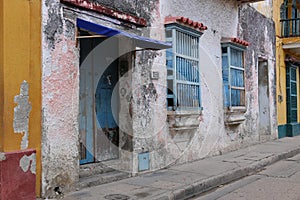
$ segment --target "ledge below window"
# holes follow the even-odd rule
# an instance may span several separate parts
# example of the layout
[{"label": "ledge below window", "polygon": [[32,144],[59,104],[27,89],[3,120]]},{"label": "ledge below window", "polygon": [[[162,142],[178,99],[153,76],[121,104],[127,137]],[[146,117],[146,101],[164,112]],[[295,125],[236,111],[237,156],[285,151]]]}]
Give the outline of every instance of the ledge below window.
[{"label": "ledge below window", "polygon": [[175,131],[186,130],[197,129],[199,126],[200,122],[199,117],[201,116],[202,112],[201,110],[192,110],[186,111],[180,110],[182,111],[168,111],[167,114],[167,119],[169,126],[170,129]]},{"label": "ledge below window", "polygon": [[237,125],[241,123],[246,119],[245,117],[246,107],[231,107],[229,108],[225,108],[225,113],[224,111],[225,117],[225,121],[224,119],[226,125]]}]

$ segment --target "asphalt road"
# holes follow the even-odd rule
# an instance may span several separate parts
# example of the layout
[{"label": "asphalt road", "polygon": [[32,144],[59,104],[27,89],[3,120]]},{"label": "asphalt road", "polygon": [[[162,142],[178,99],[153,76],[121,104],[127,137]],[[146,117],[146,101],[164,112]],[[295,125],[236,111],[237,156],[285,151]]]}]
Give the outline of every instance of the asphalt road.
[{"label": "asphalt road", "polygon": [[194,200],[300,200],[300,154],[288,159],[280,161],[272,165],[268,166],[263,170],[255,175],[249,176],[239,180],[226,185],[221,186],[216,189],[198,197],[192,198]]}]

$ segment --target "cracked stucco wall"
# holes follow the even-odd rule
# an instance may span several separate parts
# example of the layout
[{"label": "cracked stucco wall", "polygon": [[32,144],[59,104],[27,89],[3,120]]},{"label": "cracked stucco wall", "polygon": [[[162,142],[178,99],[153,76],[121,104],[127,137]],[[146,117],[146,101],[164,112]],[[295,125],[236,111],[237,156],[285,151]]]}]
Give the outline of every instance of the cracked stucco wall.
[{"label": "cracked stucco wall", "polygon": [[[165,88],[166,71],[164,66],[163,53],[155,58],[151,52],[142,52],[136,55],[136,74],[133,83],[133,87],[138,88],[134,94],[136,116],[133,120],[134,140],[134,153],[150,151],[150,169],[155,170],[172,164],[190,161],[202,158],[206,156],[222,153],[263,141],[275,139],[277,137],[276,124],[275,95],[275,79],[274,62],[275,54],[274,25],[272,21],[246,5],[239,8],[236,1],[178,1],[174,2],[168,1],[161,1],[152,14],[152,19],[156,19],[146,34],[158,39],[164,34],[163,24],[165,16],[183,16],[204,23],[208,28],[200,38],[200,63],[202,102],[204,109],[198,119],[200,122],[199,129],[195,131],[182,131],[175,134],[169,131],[167,123],[163,124],[160,122],[166,120],[165,99],[165,90],[156,88]],[[222,70],[221,55],[221,38],[236,37],[246,40],[251,44],[245,53],[246,61],[246,94],[247,110],[245,114],[246,120],[237,126],[225,126],[224,121]],[[259,114],[258,93],[258,80],[257,67],[258,57],[265,57],[268,63],[270,115],[271,126],[270,135],[260,135],[258,127]],[[156,66],[160,74],[160,80],[153,81],[143,74],[149,74]],[[157,95],[151,98],[151,93],[145,92],[153,82]],[[196,119],[191,117],[183,120],[187,122]],[[137,170],[138,163],[134,162],[133,169]]]},{"label": "cracked stucco wall", "polygon": [[[221,37],[233,37],[237,36],[238,17],[238,9],[236,1],[199,1],[193,0],[191,1],[161,1],[159,6],[160,20],[160,24],[158,24],[152,29],[155,31],[157,27],[163,27],[163,21],[166,16],[182,16],[187,17],[195,21],[203,23],[208,28],[200,38],[200,63],[201,87],[202,105],[204,109],[201,115],[194,115],[181,120],[188,122],[192,120],[194,121],[199,120],[199,128],[195,130],[177,132],[177,134],[168,133],[167,137],[162,137],[162,140],[167,143],[167,151],[164,153],[172,158],[168,164],[180,163],[195,160],[210,155],[216,154],[230,144],[226,141],[227,135],[224,123],[223,104],[222,76],[221,59]],[[162,163],[156,164],[156,168],[163,167],[164,163],[164,156],[157,160],[157,156],[154,160]],[[163,78],[160,83],[165,84]],[[162,90],[160,94],[165,94]],[[168,128],[165,129],[168,132]]]},{"label": "cracked stucco wall", "polygon": [[75,21],[62,17],[62,9],[58,0],[44,0],[42,3],[42,45],[42,101],[42,166],[43,170],[42,175],[42,195],[46,197],[55,197],[55,186],[64,191],[68,191],[74,188],[74,184],[78,179],[78,172],[79,168],[78,157],[78,90],[79,84],[78,73],[79,67],[78,51],[76,47],[75,34]]},{"label": "cracked stucco wall", "polygon": [[[255,70],[258,52],[264,53],[270,62],[269,81],[270,85],[275,85],[274,74],[272,70],[274,49],[268,47],[274,45],[272,37],[272,23],[246,7],[240,10],[240,16],[237,3],[233,0],[225,1],[206,1],[202,0],[178,1],[165,0],[161,1],[151,1],[151,9],[145,10],[142,16],[149,20],[151,27],[135,29],[125,28],[116,20],[93,13],[96,16],[91,16],[90,12],[72,8],[64,9],[63,5],[57,0],[43,0],[43,71],[42,75],[43,93],[42,107],[43,111],[43,178],[43,195],[49,197],[55,196],[54,187],[60,187],[67,191],[78,181],[79,166],[78,145],[79,133],[78,129],[79,83],[78,72],[79,68],[79,54],[76,44],[75,36],[76,18],[80,17],[93,22],[139,34],[159,40],[164,40],[164,20],[166,16],[183,16],[205,24],[208,28],[200,38],[200,67],[201,77],[202,105],[204,109],[201,115],[195,115],[191,117],[182,117],[180,123],[198,120],[200,124],[198,129],[173,133],[169,129],[166,106],[166,82],[165,51],[137,51],[132,62],[133,66],[129,68],[130,74],[128,79],[120,80],[121,84],[130,84],[129,92],[121,96],[121,109],[120,118],[133,118],[127,123],[119,124],[133,136],[132,141],[125,145],[129,137],[121,134],[120,138],[124,138],[124,142],[126,153],[120,157],[125,161],[126,168],[135,173],[139,172],[137,157],[139,153],[150,152],[150,170],[155,170],[176,163],[186,162],[221,153],[259,142],[259,137],[257,126],[258,115],[257,92],[257,77]],[[221,37],[239,37],[255,44],[249,47],[246,54],[248,68],[246,73],[247,81],[247,106],[246,121],[234,128],[225,126],[224,121],[222,70],[221,55]],[[267,27],[258,37],[259,43],[251,36],[263,27],[243,26],[252,20],[252,16],[263,22]],[[155,80],[151,79],[149,74],[153,71],[159,71],[159,79]],[[125,11],[131,8],[125,3],[113,7]],[[271,111],[272,123],[275,128],[276,118],[274,107]],[[270,91],[270,103],[274,105],[274,86]],[[272,136],[276,135],[272,128]],[[144,5],[145,0],[139,5]],[[127,127],[129,123],[133,127]]]},{"label": "cracked stucco wall", "polygon": [[[245,5],[240,7],[239,12],[239,36],[244,39],[250,42],[251,45],[248,48],[245,59],[246,63],[246,91],[251,91],[247,93],[248,107],[246,116],[247,120],[244,128],[245,135],[252,136],[254,132],[263,137],[259,138],[263,141],[277,138],[277,123],[276,100],[276,80],[275,57],[275,25],[273,21],[267,18],[250,6]],[[268,74],[269,96],[270,114],[270,135],[266,138],[258,132],[258,127],[259,113],[258,80],[261,75],[259,74],[258,65],[258,60],[264,60],[267,62]]]},{"label": "cracked stucco wall", "polygon": [[[114,19],[110,19],[106,16],[100,15],[90,15],[90,12],[86,12],[79,9],[61,4],[59,0],[44,0],[42,3],[43,14],[42,19],[43,30],[42,35],[43,44],[42,49],[43,60],[42,75],[42,113],[43,117],[42,126],[43,130],[42,141],[42,161],[43,165],[42,182],[42,195],[45,197],[55,197],[56,193],[55,188],[59,188],[60,192],[64,193],[74,189],[74,184],[78,182],[79,174],[79,151],[78,144],[79,140],[78,119],[79,109],[79,49],[75,40],[76,32],[76,21],[77,17],[96,23],[99,23],[109,27],[124,29],[128,28],[120,26],[120,22]],[[134,29],[127,31],[131,32],[140,33],[140,30]],[[126,155],[126,158],[131,162],[130,157]],[[130,150],[133,147],[123,147]],[[133,165],[127,163],[127,168]]]},{"label": "cracked stucco wall", "polygon": [[92,1],[98,2],[100,3],[111,8],[119,10],[123,12],[129,13],[136,16],[141,17],[147,20],[148,21],[146,22],[151,24],[152,20],[156,20],[154,19],[151,12],[156,8],[159,1],[157,0],[138,0],[140,1],[132,0],[113,0],[115,1],[107,0],[89,0]]}]

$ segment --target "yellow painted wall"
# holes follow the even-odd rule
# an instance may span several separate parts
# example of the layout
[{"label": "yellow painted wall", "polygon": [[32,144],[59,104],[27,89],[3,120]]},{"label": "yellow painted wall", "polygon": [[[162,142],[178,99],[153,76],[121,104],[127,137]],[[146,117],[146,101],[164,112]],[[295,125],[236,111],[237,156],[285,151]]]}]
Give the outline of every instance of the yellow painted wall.
[{"label": "yellow painted wall", "polygon": [[[300,59],[299,55],[296,55],[290,52],[286,51],[283,50],[282,46],[283,44],[296,43],[300,42],[300,37],[280,38],[281,34],[280,11],[280,7],[283,2],[283,0],[274,0],[273,3],[273,19],[275,23],[276,31],[276,60],[277,90],[277,105],[278,121],[278,125],[282,125],[287,123],[287,119],[286,96],[286,66],[284,61],[287,53],[291,55]],[[297,69],[297,83],[298,88],[300,87],[299,82],[300,81],[299,74],[299,69]],[[298,93],[298,112],[299,114],[300,106],[300,96]],[[278,101],[278,95],[282,95],[283,101],[281,102]],[[298,113],[298,122],[300,122],[300,116]],[[298,91],[300,91],[299,88]]]},{"label": "yellow painted wall", "polygon": [[3,105],[4,97],[4,89],[3,91],[4,85],[3,68],[3,30],[3,11],[2,13],[3,7],[3,0],[1,0],[0,3],[0,151],[3,151],[3,138],[4,128],[3,122],[4,120],[3,115],[4,103]]},{"label": "yellow painted wall", "polygon": [[[286,68],[284,60],[285,58],[285,53],[282,48],[282,43],[280,39],[277,39],[276,46],[277,50],[276,51],[276,72],[277,86],[276,91],[277,89],[277,96],[276,94],[277,100],[277,109],[278,121],[278,125],[281,125],[286,124],[287,120],[287,116],[286,111],[287,113],[286,102],[287,95],[286,97]],[[278,96],[281,95],[282,97],[282,102],[278,101]]]},{"label": "yellow painted wall", "polygon": [[272,0],[266,0],[257,2],[249,4],[256,9],[258,11],[264,15],[269,18],[272,18],[273,13],[272,4]]},{"label": "yellow painted wall", "polygon": [[[287,113],[286,102],[286,74],[285,57],[285,53],[282,48],[282,41],[281,34],[280,13],[280,7],[283,1],[281,0],[274,0],[273,3],[273,19],[275,23],[276,37],[276,87],[277,95],[276,93],[277,103],[277,104],[278,125],[281,125],[286,124],[287,120],[287,116],[286,111]],[[281,97],[282,95],[282,102],[278,101],[279,94]]]},{"label": "yellow painted wall", "polygon": [[0,98],[0,117],[3,118],[2,130],[0,129],[2,134],[1,141],[1,150],[5,152],[20,150],[22,134],[14,133],[13,127],[14,111],[15,104],[14,97],[20,93],[20,85],[25,79],[29,85],[29,100],[32,106],[29,121],[29,148],[33,148],[37,150],[37,178],[36,191],[38,196],[40,195],[41,173],[41,4],[40,0],[0,0],[0,23],[1,27],[0,44],[0,95],[3,101]]}]

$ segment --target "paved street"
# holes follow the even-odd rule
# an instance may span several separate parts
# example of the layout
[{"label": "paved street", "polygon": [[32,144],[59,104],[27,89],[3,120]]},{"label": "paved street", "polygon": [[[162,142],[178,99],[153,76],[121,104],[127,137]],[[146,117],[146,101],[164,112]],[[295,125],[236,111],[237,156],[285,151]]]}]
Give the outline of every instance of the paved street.
[{"label": "paved street", "polygon": [[[116,182],[82,189],[76,192],[65,195],[65,199],[70,200],[74,200],[129,199],[131,200],[138,199],[160,200],[165,199],[188,199],[211,189],[219,187],[218,190],[203,197],[198,197],[193,199],[220,199],[224,200],[239,199],[295,199],[300,200],[300,173],[296,173],[300,170],[300,136],[292,138],[286,138],[253,146],[218,156],[201,160],[194,162],[175,166],[152,173],[126,179]],[[250,174],[256,174],[234,183],[227,185],[226,184],[246,176]],[[276,163],[274,162],[287,159],[287,160]],[[267,170],[262,170],[267,166]]]},{"label": "paved street", "polygon": [[205,195],[192,199],[195,200],[263,200],[300,200],[300,154],[291,158],[281,161],[267,167],[256,175],[253,175],[227,185],[221,186],[216,190],[210,192]]}]

